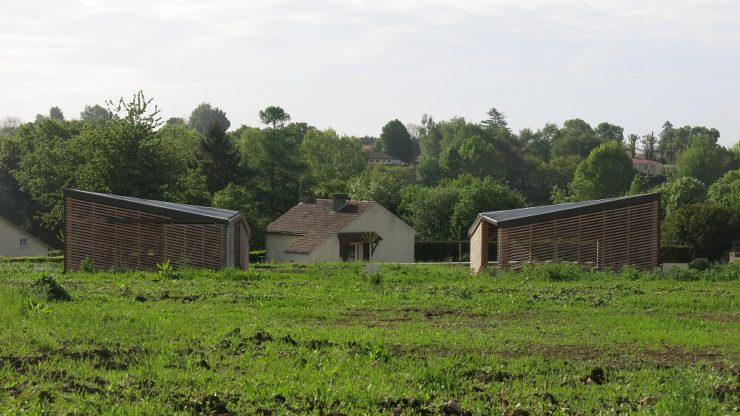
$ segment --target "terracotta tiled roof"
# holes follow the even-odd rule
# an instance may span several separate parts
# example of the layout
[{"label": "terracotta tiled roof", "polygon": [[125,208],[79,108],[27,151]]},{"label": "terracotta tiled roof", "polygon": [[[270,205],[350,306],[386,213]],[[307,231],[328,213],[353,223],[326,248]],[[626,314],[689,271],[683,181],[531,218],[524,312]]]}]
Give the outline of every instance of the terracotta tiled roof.
[{"label": "terracotta tiled roof", "polygon": [[379,151],[372,151],[368,153],[368,158],[371,159],[385,159],[390,160],[397,159],[392,156],[386,153]]},{"label": "terracotta tiled roof", "polygon": [[632,161],[633,165],[636,164],[653,164],[662,165],[660,162],[649,160],[638,158],[633,158]]},{"label": "terracotta tiled roof", "polygon": [[329,238],[334,236],[341,230],[376,204],[370,201],[350,201],[338,212],[332,211],[332,199],[318,199],[312,202],[302,202],[292,208],[273,222],[268,225],[266,231],[270,233],[297,235],[302,236],[289,246],[285,251],[295,253],[309,253]]}]

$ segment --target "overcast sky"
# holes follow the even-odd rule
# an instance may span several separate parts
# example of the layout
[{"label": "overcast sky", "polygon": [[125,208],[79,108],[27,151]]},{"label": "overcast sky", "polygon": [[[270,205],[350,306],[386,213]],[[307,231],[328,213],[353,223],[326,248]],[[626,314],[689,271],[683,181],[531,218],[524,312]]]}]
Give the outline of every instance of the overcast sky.
[{"label": "overcast sky", "polygon": [[242,124],[258,125],[258,111],[269,105],[280,105],[296,120],[351,135],[378,135],[384,123],[396,117],[405,123],[418,123],[425,112],[442,121],[458,115],[477,123],[492,106],[505,113],[512,129],[540,127],[578,117],[595,126],[603,120],[624,126],[625,134],[658,132],[666,119],[676,126],[703,125],[720,129],[722,145],[731,145],[740,139],[740,0],[391,0],[307,1],[183,0],[7,0],[0,7],[0,117],[17,116],[28,122],[51,106],[59,106],[68,118],[77,118],[84,106],[123,96],[128,97],[140,89],[158,105],[164,117],[185,116],[204,100],[224,110],[235,128]]}]

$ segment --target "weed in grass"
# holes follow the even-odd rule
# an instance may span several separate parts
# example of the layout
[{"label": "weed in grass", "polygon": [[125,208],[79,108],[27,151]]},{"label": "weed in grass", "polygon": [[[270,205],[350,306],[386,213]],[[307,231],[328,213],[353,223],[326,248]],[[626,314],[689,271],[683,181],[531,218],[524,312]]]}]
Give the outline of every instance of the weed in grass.
[{"label": "weed in grass", "polygon": [[549,263],[533,266],[527,266],[522,273],[534,280],[557,281],[576,281],[588,276],[589,272],[582,266],[572,263]]},{"label": "weed in grass", "polygon": [[48,301],[63,301],[61,302],[71,301],[72,299],[68,292],[59,284],[56,281],[51,274],[44,274],[31,285],[32,290],[40,297]]},{"label": "weed in grass", "polygon": [[155,263],[158,270],[159,275],[163,278],[168,279],[176,279],[180,277],[178,272],[174,268],[171,263],[169,258],[162,263]]},{"label": "weed in grass", "polygon": [[93,260],[89,258],[85,258],[80,261],[79,270],[80,272],[89,273],[94,273],[95,271],[94,261]]},{"label": "weed in grass", "polygon": [[710,390],[705,376],[690,370],[687,372],[676,372],[668,384],[665,395],[659,399],[655,408],[656,414],[663,414],[675,416],[698,416],[709,415],[708,404],[710,397]]},{"label": "weed in grass", "polygon": [[[157,273],[67,273],[57,280],[74,293],[74,302],[52,302],[27,292],[40,273],[32,273],[35,266],[51,267],[55,276],[62,266],[57,263],[8,263],[0,264],[0,306],[0,349],[0,414],[21,414],[36,406],[48,414],[103,414],[399,414],[637,414],[735,414],[739,405],[736,362],[740,359],[737,266],[715,265],[687,280],[659,272],[622,271],[617,273],[549,269],[546,273],[532,267],[530,279],[523,284],[525,273],[503,272],[493,280],[469,276],[466,268],[449,266],[381,265],[382,290],[374,290],[362,265],[270,265],[256,272],[195,270],[176,280],[164,279]],[[20,320],[17,311],[26,308],[26,315]],[[133,301],[139,293],[146,303]]]}]

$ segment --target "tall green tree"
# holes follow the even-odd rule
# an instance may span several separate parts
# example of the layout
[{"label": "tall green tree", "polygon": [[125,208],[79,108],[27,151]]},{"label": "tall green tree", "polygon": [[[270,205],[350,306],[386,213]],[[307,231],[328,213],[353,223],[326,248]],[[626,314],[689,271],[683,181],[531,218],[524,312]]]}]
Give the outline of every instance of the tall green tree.
[{"label": "tall green tree", "polygon": [[663,128],[659,135],[657,149],[661,156],[662,161],[665,163],[674,163],[676,155],[676,145],[674,135],[675,131],[671,122],[667,121],[663,124]]},{"label": "tall green tree", "polygon": [[727,172],[709,187],[707,194],[708,194],[708,201],[713,204],[730,208],[740,212],[740,169],[736,169]]},{"label": "tall green tree", "polygon": [[593,130],[589,124],[580,119],[566,120],[562,129],[560,129],[558,135],[553,142],[552,149],[552,157],[575,155],[582,159],[589,155],[592,150],[597,147],[603,142]]},{"label": "tall green tree", "polygon": [[630,153],[631,157],[635,158],[637,148],[636,146],[638,141],[641,140],[639,136],[635,134],[630,134],[627,139],[628,143],[628,149]]},{"label": "tall green tree", "polygon": [[413,227],[417,234],[417,239],[429,241],[456,239],[450,227],[450,221],[459,197],[459,190],[448,186],[426,187],[412,184],[401,191],[401,203],[399,207],[401,218]]},{"label": "tall green tree", "polygon": [[440,164],[441,145],[442,137],[441,133],[434,120],[430,115],[424,114],[421,121],[421,127],[419,131],[420,155],[420,159],[417,168],[417,176],[420,182],[426,185],[435,185],[442,177],[443,173]]},{"label": "tall green tree", "polygon": [[84,122],[92,123],[97,124],[103,124],[110,119],[110,115],[107,109],[100,105],[96,104],[91,106],[87,104],[84,109],[80,115],[80,120]]},{"label": "tall green tree", "polygon": [[737,167],[737,161],[732,153],[724,147],[717,145],[711,137],[706,136],[702,138],[696,138],[691,145],[678,155],[676,163],[676,172],[678,176],[689,176],[697,178],[706,185],[710,185],[726,172]]},{"label": "tall green tree", "polygon": [[459,194],[450,219],[450,233],[450,237],[458,239],[466,239],[466,234],[480,212],[493,211],[525,207],[525,198],[521,193],[506,186],[502,183],[488,177],[482,180],[468,175],[462,175],[447,186],[460,190]]},{"label": "tall green tree", "polygon": [[152,99],[146,99],[142,92],[137,92],[129,102],[122,98],[116,103],[109,101],[111,120],[103,126],[85,125],[79,135],[70,141],[85,161],[75,176],[75,180],[80,188],[122,195],[153,199],[162,199],[167,191],[175,187],[179,176],[186,168],[175,162],[155,131],[162,125],[158,107],[152,105]]},{"label": "tall green tree", "polygon": [[462,170],[471,174],[476,177],[481,178],[490,177],[497,180],[503,180],[506,176],[505,166],[498,153],[492,144],[485,141],[479,136],[475,135],[467,138],[463,141],[459,149],[459,153],[462,163]]},{"label": "tall green tree", "polygon": [[273,130],[282,129],[285,125],[291,119],[289,114],[285,110],[278,106],[269,106],[263,110],[260,110],[259,115],[260,119],[263,124],[270,126]]},{"label": "tall green tree", "polygon": [[[6,152],[0,164],[0,172],[5,171],[5,183],[10,186],[8,196],[20,198],[14,201],[16,208],[21,207],[24,218],[13,221],[34,231],[36,235],[42,235],[46,241],[54,243],[59,241],[63,211],[62,194],[64,188],[75,186],[74,177],[85,171],[85,164],[80,151],[72,142],[80,132],[81,126],[79,122],[60,120],[43,117],[32,123],[23,124],[5,143]],[[9,178],[18,181],[14,184]]]},{"label": "tall green tree", "polygon": [[335,131],[330,129],[324,130],[310,129],[305,135],[300,145],[300,151],[303,162],[306,167],[308,176],[307,184],[312,185],[315,195],[323,197],[329,197],[334,193],[347,193],[348,181],[362,172],[367,165],[367,156],[363,153],[359,140],[351,137],[339,137]]},{"label": "tall green tree", "polygon": [[351,198],[355,200],[371,200],[377,202],[390,211],[398,215],[401,201],[401,191],[408,186],[414,184],[415,180],[413,172],[404,167],[381,166],[383,165],[365,169],[360,175],[355,177],[349,181],[348,187]]},{"label": "tall green tree", "polygon": [[488,117],[489,118],[480,123],[486,128],[495,127],[503,129],[508,129],[508,125],[504,114],[495,108],[491,108],[487,113]]},{"label": "tall green tree", "polygon": [[[305,168],[300,158],[299,144],[296,137],[285,126],[285,121],[289,120],[289,115],[283,112],[279,119],[272,117],[261,117],[266,125],[266,129],[245,129],[240,140],[242,154],[251,177],[249,183],[255,190],[255,194],[263,214],[267,218],[275,219],[298,202],[301,189],[301,182],[306,177]],[[273,114],[273,106],[263,110],[260,114]]]},{"label": "tall green tree", "polygon": [[595,131],[596,135],[604,141],[608,140],[615,141],[621,144],[624,140],[624,134],[623,136],[624,129],[620,126],[606,122],[602,122],[596,127]]},{"label": "tall green tree", "polygon": [[268,224],[272,221],[269,217],[264,215],[264,210],[259,205],[258,198],[253,189],[246,186],[233,183],[230,183],[224,188],[216,192],[213,197],[213,206],[219,208],[235,210],[244,214],[251,229],[250,242],[250,246],[255,247],[264,247],[265,235],[265,230]]},{"label": "tall green tree", "polygon": [[655,160],[656,142],[655,134],[651,133],[647,134],[642,137],[643,155],[646,160]]},{"label": "tall green tree", "polygon": [[692,177],[679,177],[663,184],[655,190],[661,194],[661,208],[664,215],[684,206],[697,203],[701,203],[705,201],[707,193],[707,188],[702,182]]},{"label": "tall green tree", "polygon": [[389,122],[384,126],[380,137],[381,149],[385,152],[406,162],[412,162],[414,158],[413,152],[414,146],[411,137],[405,126],[397,119]]},{"label": "tall green tree", "polygon": [[707,258],[711,260],[719,260],[733,244],[740,235],[740,212],[731,208],[706,204],[693,204],[681,207],[668,214],[662,225],[661,236],[663,244],[670,245],[686,245],[690,247],[692,256]]},{"label": "tall green tree", "polygon": [[212,194],[224,188],[229,184],[238,180],[238,170],[240,162],[240,155],[234,145],[222,129],[217,123],[213,123],[207,133],[200,142],[199,146],[198,159],[206,179],[208,190]]},{"label": "tall green tree", "polygon": [[554,195],[555,202],[571,202],[620,196],[625,195],[630,188],[635,172],[630,159],[626,154],[619,143],[608,141],[592,151],[587,158],[578,165],[572,182],[568,186],[566,195]]},{"label": "tall green tree", "polygon": [[203,135],[207,134],[212,125],[216,123],[224,132],[228,130],[231,124],[225,113],[220,109],[208,103],[202,103],[192,111],[189,118],[188,125]]},{"label": "tall green tree", "polygon": [[50,108],[49,113],[49,118],[55,120],[64,120],[64,116],[62,110],[58,107],[55,106]]},{"label": "tall green tree", "polygon": [[501,183],[490,178],[480,179],[464,173],[454,180],[443,183],[435,187],[427,187],[416,185],[408,186],[402,190],[399,210],[402,218],[410,224],[417,232],[417,237],[421,240],[459,240],[472,224],[479,212],[524,207],[524,198],[522,194],[505,186]]}]

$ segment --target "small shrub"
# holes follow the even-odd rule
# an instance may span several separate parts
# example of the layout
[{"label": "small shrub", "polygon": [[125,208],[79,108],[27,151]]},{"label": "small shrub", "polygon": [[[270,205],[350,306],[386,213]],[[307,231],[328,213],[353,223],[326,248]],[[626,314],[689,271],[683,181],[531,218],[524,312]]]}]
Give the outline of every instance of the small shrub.
[{"label": "small shrub", "polygon": [[670,279],[681,281],[696,281],[701,279],[702,273],[697,270],[688,268],[672,268],[668,270],[661,273],[661,277],[666,277]]},{"label": "small shrub", "polygon": [[371,275],[369,278],[370,283],[374,285],[374,286],[378,286],[382,284],[383,280],[382,275],[379,273],[378,273]]},{"label": "small shrub", "polygon": [[50,274],[44,274],[31,285],[35,292],[41,297],[48,301],[71,301],[72,299],[68,292],[59,284],[56,281]]},{"label": "small shrub", "polygon": [[696,416],[707,415],[711,413],[707,405],[709,401],[710,393],[706,381],[698,374],[682,374],[678,373],[674,379],[668,385],[668,394],[660,399],[655,409],[658,414],[663,414],[679,416]]},{"label": "small shrub", "polygon": [[620,277],[624,279],[631,280],[638,280],[641,276],[641,272],[637,268],[632,265],[627,265],[623,266],[619,273]]},{"label": "small shrub", "polygon": [[703,271],[709,268],[710,268],[711,264],[707,258],[698,258],[691,260],[688,265],[690,266],[688,267],[699,271]]},{"label": "small shrub", "polygon": [[573,281],[581,279],[589,274],[585,268],[577,264],[571,263],[548,263],[532,266],[528,266],[524,269],[526,274],[534,279],[552,281]]},{"label": "small shrub", "polygon": [[95,271],[94,263],[92,259],[86,258],[80,261],[79,271],[81,272],[90,273],[94,273]]},{"label": "small shrub", "polygon": [[709,281],[731,281],[740,280],[740,262],[733,262],[722,265],[716,265],[706,270],[701,273],[703,278]]},{"label": "small shrub", "polygon": [[162,263],[157,263],[156,265],[158,272],[160,276],[166,279],[176,279],[180,276],[175,270],[171,263],[169,259],[168,259]]}]

